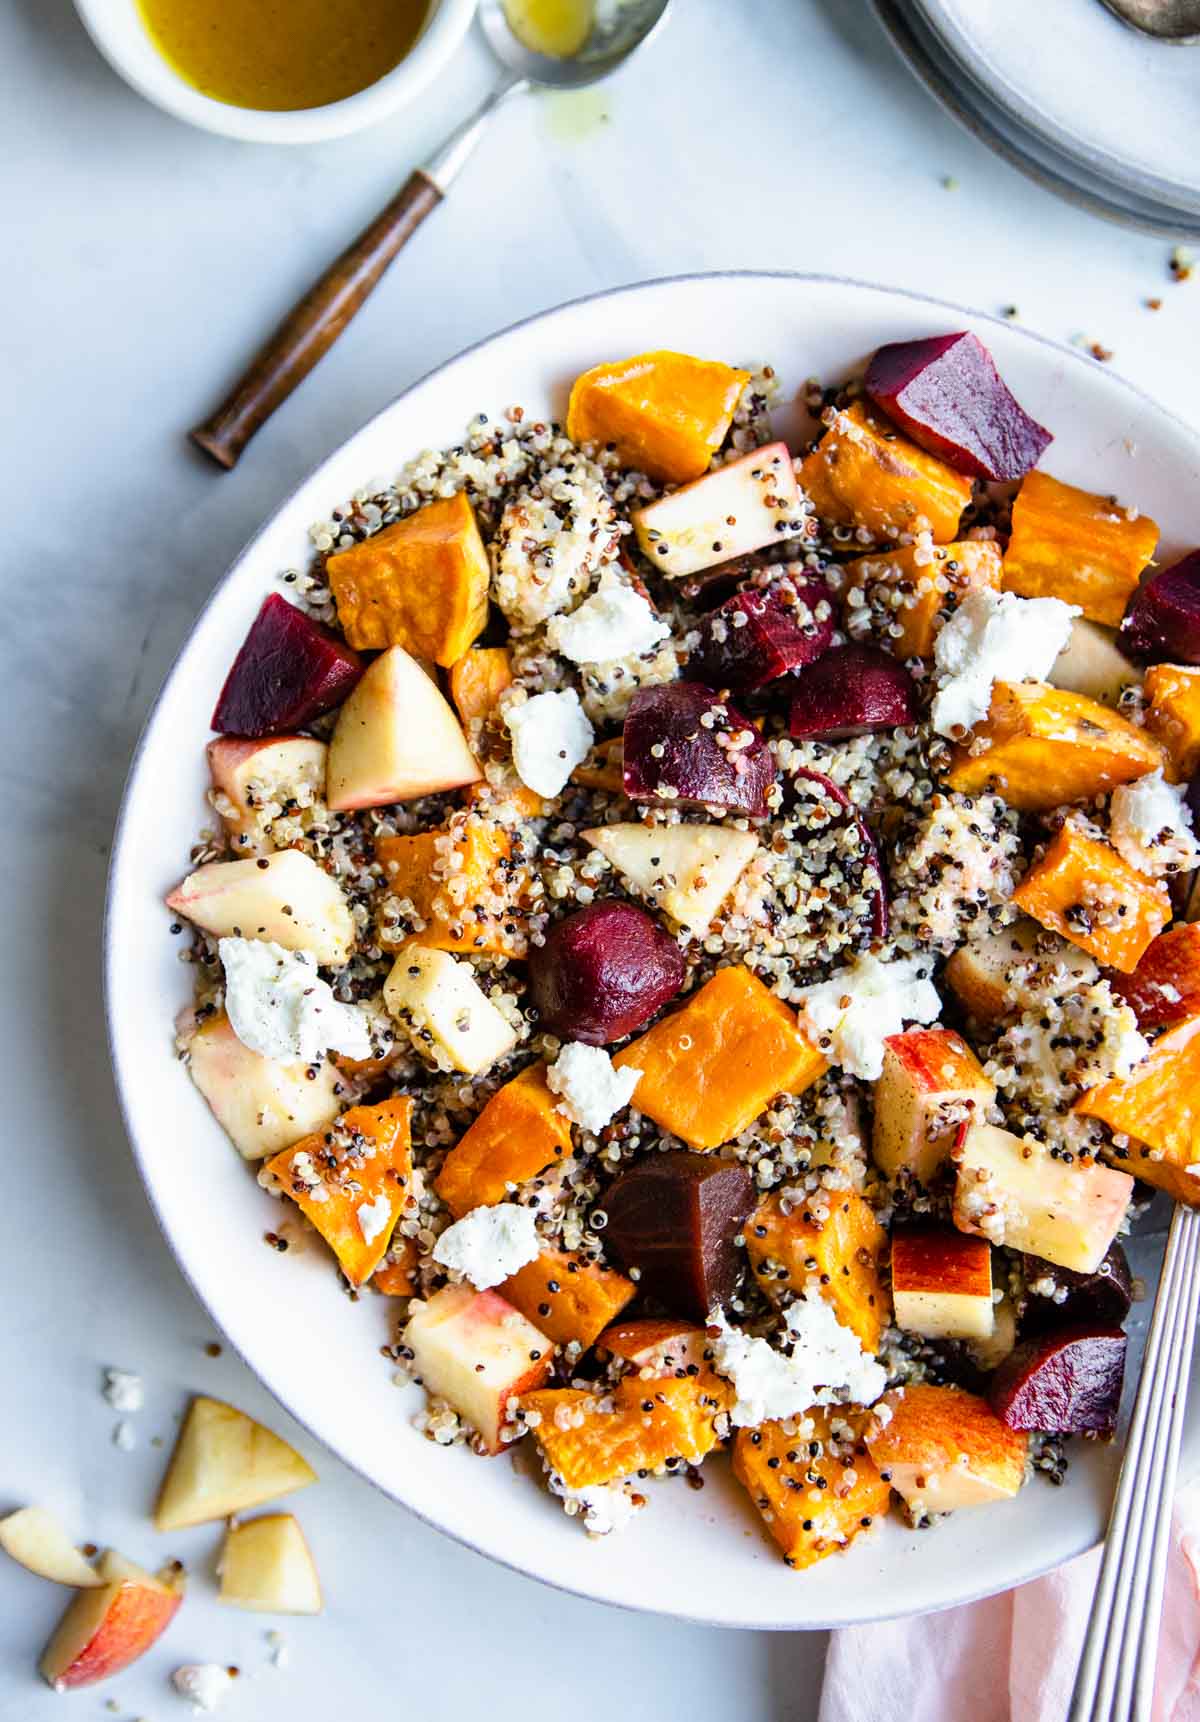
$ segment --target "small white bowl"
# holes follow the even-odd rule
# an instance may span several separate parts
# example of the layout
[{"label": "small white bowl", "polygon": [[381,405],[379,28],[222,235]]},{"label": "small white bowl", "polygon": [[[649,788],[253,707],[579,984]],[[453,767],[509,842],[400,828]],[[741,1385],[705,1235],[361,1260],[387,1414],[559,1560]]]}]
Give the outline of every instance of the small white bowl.
[{"label": "small white bowl", "polygon": [[320,107],[290,111],[259,110],[226,104],[208,97],[179,76],[153,44],[135,0],[74,0],[77,12],[94,43],[116,72],[135,90],[160,108],[195,126],[239,140],[269,143],[307,143],[347,135],[381,121],[411,101],[440,72],[464,37],[475,8],[475,0],[430,0],[428,15],[417,41],[396,67],[354,95]]}]

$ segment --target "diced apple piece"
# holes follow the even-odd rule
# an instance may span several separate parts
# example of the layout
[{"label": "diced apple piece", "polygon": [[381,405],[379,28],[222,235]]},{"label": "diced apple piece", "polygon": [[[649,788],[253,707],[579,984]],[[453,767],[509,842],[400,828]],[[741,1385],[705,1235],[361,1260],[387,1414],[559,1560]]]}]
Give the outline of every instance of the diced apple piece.
[{"label": "diced apple piece", "polygon": [[545,1336],[494,1290],[477,1292],[469,1285],[450,1285],[414,1307],[401,1341],[413,1353],[412,1370],[430,1395],[445,1399],[477,1433],[486,1451],[495,1455],[504,1449],[500,1434],[511,1399],[540,1386],[550,1375],[553,1347]]},{"label": "diced apple piece", "polygon": [[627,883],[661,909],[674,923],[697,936],[703,935],[760,847],[754,834],[719,825],[685,824],[652,828],[639,823],[620,823],[583,830],[581,837],[610,861]]},{"label": "diced apple piece", "polygon": [[898,1227],[892,1234],[892,1290],[896,1326],[929,1339],[986,1339],[991,1335],[994,1323],[990,1245],[984,1240],[948,1228]]},{"label": "diced apple piece", "polygon": [[263,858],[204,864],[183,880],[165,899],[167,907],[210,934],[273,941],[288,950],[309,952],[318,964],[340,967],[347,961],[354,941],[354,920],[340,885],[310,857],[298,850],[285,850]]},{"label": "diced apple piece", "polygon": [[314,1616],[322,1611],[322,1598],[316,1567],[298,1522],[292,1515],[280,1512],[232,1525],[227,1532],[219,1563],[220,1601],[250,1611]]},{"label": "diced apple piece", "polygon": [[13,1559],[32,1573],[57,1583],[81,1589],[99,1587],[104,1582],[97,1571],[70,1539],[56,1518],[46,1510],[38,1507],[28,1507],[17,1511],[0,1520],[0,1547]]},{"label": "diced apple piece", "polygon": [[1040,1144],[984,1123],[967,1128],[954,1151],[957,1170],[953,1217],[960,1230],[987,1238],[992,1243],[1036,1254],[1057,1265],[1088,1273],[1099,1267],[1124,1216],[1133,1187],[1133,1178],[1096,1163],[1089,1165],[1055,1158]]},{"label": "diced apple piece", "polygon": [[457,717],[426,670],[400,646],[393,646],[373,661],[340,712],[330,746],[326,798],[331,810],[348,811],[396,803],[479,782],[483,774],[471,753]]},{"label": "diced apple piece", "polygon": [[450,1067],[474,1076],[487,1069],[516,1045],[516,1033],[476,982],[471,965],[443,951],[412,946],[397,959],[383,988],[388,1011],[406,1028],[419,1052],[440,1054]]},{"label": "diced apple piece", "polygon": [[240,855],[255,856],[270,854],[274,847],[265,828],[263,809],[308,806],[325,794],[327,748],[324,743],[302,735],[255,740],[223,735],[209,744],[206,750],[217,810],[232,848]]},{"label": "diced apple piece", "polygon": [[954,952],[947,963],[943,976],[964,1009],[983,1026],[993,1026],[1064,992],[1095,983],[1099,968],[1089,954],[1047,932],[1030,918],[1023,918],[1007,928],[977,936]]},{"label": "diced apple piece", "polygon": [[655,567],[671,577],[684,577],[782,540],[797,507],[798,493],[791,457],[784,442],[767,445],[710,472],[644,508],[634,510],[631,517],[641,550]]},{"label": "diced apple piece", "polygon": [[878,1167],[891,1179],[906,1171],[923,1184],[929,1184],[948,1157],[963,1119],[983,1116],[995,1097],[995,1087],[962,1037],[951,1030],[918,1028],[886,1038],[883,1071],[875,1085],[872,1153]]},{"label": "diced apple piece", "polygon": [[1052,686],[1082,695],[1111,707],[1117,707],[1123,690],[1139,680],[1139,669],[1117,648],[1114,631],[1083,617],[1075,617],[1066,647],[1055,661],[1047,680]]},{"label": "diced apple piece", "polygon": [[1157,936],[1146,949],[1133,972],[1128,974],[1110,972],[1105,976],[1114,993],[1133,1009],[1140,1029],[1145,1032],[1172,1025],[1200,1013],[1200,923],[1188,921],[1179,923]]},{"label": "diced apple piece", "polygon": [[225,1518],[317,1481],[316,1473],[287,1442],[242,1412],[208,1396],[196,1396],[189,1407],[161,1488],[154,1513],[155,1528],[162,1533]]},{"label": "diced apple piece", "polygon": [[991,1333],[987,1337],[968,1342],[968,1355],[979,1371],[986,1373],[993,1371],[1011,1354],[1017,1343],[1018,1336],[1016,1310],[1012,1299],[1006,1292],[993,1307],[993,1325]]},{"label": "diced apple piece", "polygon": [[206,1020],[193,1032],[187,1044],[189,1074],[240,1154],[250,1161],[267,1157],[322,1129],[337,1116],[345,1099],[346,1079],[333,1064],[323,1060],[310,1080],[311,1066],[268,1059],[246,1047],[235,1034],[224,1012]]},{"label": "diced apple piece", "polygon": [[179,1610],[182,1593],[112,1551],[105,1551],[98,1568],[99,1586],[80,1590],[67,1609],[43,1655],[40,1666],[44,1678],[59,1693],[91,1685],[124,1671],[156,1642]]},{"label": "diced apple piece", "polygon": [[880,1404],[892,1412],[890,1418],[874,1436],[868,1431],[867,1446],[879,1471],[911,1507],[944,1512],[1016,1496],[1024,1480],[1027,1437],[1007,1427],[981,1398],[956,1387],[917,1384],[888,1393]]}]

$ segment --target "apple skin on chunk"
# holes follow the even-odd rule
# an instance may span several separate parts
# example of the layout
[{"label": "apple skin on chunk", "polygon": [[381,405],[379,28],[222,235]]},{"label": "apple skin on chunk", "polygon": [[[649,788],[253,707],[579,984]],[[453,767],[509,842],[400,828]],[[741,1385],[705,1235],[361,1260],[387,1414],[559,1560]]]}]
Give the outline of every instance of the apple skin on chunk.
[{"label": "apple skin on chunk", "polygon": [[1127,1337],[1119,1327],[1082,1326],[1047,1334],[1020,1344],[998,1369],[989,1387],[989,1401],[999,1417],[1012,1429],[1109,1437],[1115,1432],[1123,1385]]},{"label": "apple skin on chunk", "polygon": [[80,1589],[99,1587],[104,1582],[95,1568],[70,1540],[56,1518],[44,1508],[28,1507],[17,1511],[0,1520],[0,1547],[14,1560],[36,1575],[60,1584]]},{"label": "apple skin on chunk", "polygon": [[880,1170],[892,1180],[905,1171],[927,1186],[947,1160],[955,1142],[958,1124],[965,1117],[985,1115],[997,1092],[966,1042],[954,1030],[917,1028],[886,1038],[883,1070],[875,1085],[872,1155]]},{"label": "apple skin on chunk", "polygon": [[40,1671],[56,1692],[66,1692],[95,1684],[124,1671],[153,1645],[170,1624],[182,1602],[182,1593],[112,1551],[106,1551],[97,1567],[99,1586],[80,1590],[67,1609],[41,1659]]},{"label": "apple skin on chunk", "polygon": [[625,719],[623,738],[623,780],[625,794],[633,801],[675,807],[716,808],[760,819],[768,814],[768,793],[777,775],[771,751],[749,719],[713,689],[697,681],[678,681],[661,686],[640,689],[634,696]]},{"label": "apple skin on chunk", "polygon": [[205,863],[188,876],[165,899],[167,907],[216,937],[236,936],[273,941],[288,950],[308,952],[318,964],[339,967],[347,961],[354,941],[354,920],[339,883],[307,855],[298,850],[283,850],[264,858]]},{"label": "apple skin on chunk", "polygon": [[798,488],[790,454],[785,444],[780,442],[759,448],[631,513],[638,544],[651,564],[662,573],[679,579],[783,540],[797,512]]},{"label": "apple skin on chunk", "polygon": [[324,797],[328,749],[324,743],[302,735],[253,740],[223,735],[209,744],[206,750],[213,790],[228,801],[234,811],[227,813],[218,805],[218,813],[232,848],[238,856],[257,856],[271,853],[274,847],[264,830],[259,810],[265,805],[295,803],[304,792]]},{"label": "apple skin on chunk", "polygon": [[363,672],[363,662],[355,652],[278,594],[267,596],[230,670],[211,720],[214,731],[256,739],[301,728],[344,701]]},{"label": "apple skin on chunk", "polygon": [[745,1259],[733,1243],[755,1204],[754,1184],[743,1166],[699,1153],[675,1151],[653,1154],[614,1181],[602,1200],[609,1219],[605,1235],[628,1270],[639,1269],[639,1289],[674,1310],[703,1321],[712,1307],[726,1305],[735,1288]]},{"label": "apple skin on chunk", "polygon": [[314,1067],[268,1059],[246,1047],[234,1032],[224,1011],[200,1023],[187,1042],[189,1075],[241,1155],[248,1160],[263,1159],[293,1145],[303,1137],[323,1129],[342,1109],[347,1085],[345,1077],[327,1060]]},{"label": "apple skin on chunk", "polygon": [[349,811],[392,804],[480,782],[483,774],[471,753],[455,713],[423,666],[400,646],[392,646],[373,661],[340,712],[330,745],[326,799],[332,811]]},{"label": "apple skin on chunk", "polygon": [[301,1615],[320,1614],[323,1604],[316,1566],[297,1520],[289,1513],[266,1515],[232,1525],[227,1532],[219,1563],[220,1601],[249,1611]]},{"label": "apple skin on chunk", "polygon": [[173,1531],[225,1518],[317,1481],[316,1473],[288,1443],[241,1411],[207,1396],[197,1396],[191,1403],[160,1490],[153,1517],[156,1531]]},{"label": "apple skin on chunk", "polygon": [[530,946],[528,962],[530,996],[539,1013],[541,1029],[567,1039],[603,1046],[631,1034],[675,997],[683,984],[687,967],[676,942],[645,910],[617,899],[603,899],[565,917],[548,928],[542,946]]},{"label": "apple skin on chunk", "polygon": [[949,1227],[897,1227],[891,1236],[892,1290],[896,1326],[929,1339],[983,1340],[991,1336],[994,1324],[990,1245],[983,1239],[967,1236]]},{"label": "apple skin on chunk", "polygon": [[883,1476],[910,1506],[934,1512],[944,1512],[1014,1497],[1024,1482],[1027,1438],[1002,1422],[983,1399],[955,1386],[916,1384],[888,1393],[881,1402],[892,1416],[875,1435],[867,1434],[867,1448]]},{"label": "apple skin on chunk", "polygon": [[511,1399],[543,1385],[551,1373],[553,1349],[551,1342],[495,1290],[477,1292],[471,1285],[448,1285],[425,1301],[416,1304],[402,1335],[402,1344],[412,1352],[412,1370],[430,1395],[445,1399],[476,1432],[486,1453],[495,1455],[505,1448],[500,1435]]}]

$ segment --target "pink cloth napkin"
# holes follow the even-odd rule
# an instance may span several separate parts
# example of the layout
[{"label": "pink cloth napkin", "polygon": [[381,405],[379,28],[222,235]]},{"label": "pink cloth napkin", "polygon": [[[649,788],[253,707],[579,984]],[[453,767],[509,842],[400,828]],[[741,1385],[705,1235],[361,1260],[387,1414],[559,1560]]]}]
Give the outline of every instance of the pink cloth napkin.
[{"label": "pink cloth napkin", "polygon": [[[838,1630],[832,1637],[826,1668],[818,1722],[1064,1722],[1101,1557],[1098,1549],[1037,1580],[983,1601],[930,1615]],[[1177,1497],[1167,1573],[1153,1722],[1200,1722],[1200,1483],[1197,1479]]]}]

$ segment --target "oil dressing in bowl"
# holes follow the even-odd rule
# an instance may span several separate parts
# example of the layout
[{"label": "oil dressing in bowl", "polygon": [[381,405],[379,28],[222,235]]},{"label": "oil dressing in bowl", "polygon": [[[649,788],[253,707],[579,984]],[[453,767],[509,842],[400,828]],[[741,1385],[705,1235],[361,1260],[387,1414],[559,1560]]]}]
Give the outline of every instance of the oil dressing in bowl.
[{"label": "oil dressing in bowl", "polygon": [[268,111],[291,111],[322,107],[358,93],[395,68],[416,42],[430,8],[426,0],[241,0],[137,0],[143,21],[154,46],[177,74],[211,99],[239,107]]}]

